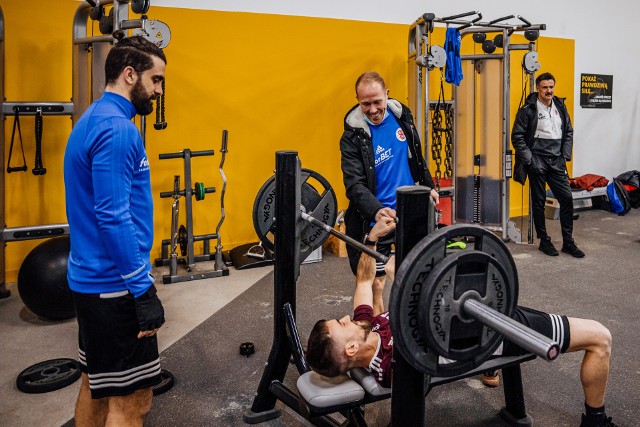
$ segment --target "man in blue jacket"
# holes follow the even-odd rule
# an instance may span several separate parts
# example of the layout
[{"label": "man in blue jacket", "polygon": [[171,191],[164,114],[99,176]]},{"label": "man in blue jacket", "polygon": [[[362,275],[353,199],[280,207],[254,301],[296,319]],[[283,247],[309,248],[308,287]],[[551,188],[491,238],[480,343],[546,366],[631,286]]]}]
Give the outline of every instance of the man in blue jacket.
[{"label": "man in blue jacket", "polygon": [[565,161],[571,160],[573,143],[573,130],[568,112],[563,99],[554,96],[555,78],[549,73],[542,73],[536,79],[536,92],[529,95],[524,105],[516,115],[511,137],[513,146],[516,151],[516,163],[514,173],[514,181],[524,184],[528,175],[530,181],[532,212],[535,229],[540,242],[539,249],[548,256],[557,256],[558,252],[552,243],[546,229],[544,211],[547,183],[560,205],[560,221],[563,241],[562,252],[580,259],[586,255],[578,248],[573,239],[573,200]]},{"label": "man in blue jacket", "polygon": [[[345,217],[346,234],[357,240],[366,242],[366,234],[374,223],[385,217],[395,218],[396,198],[396,189],[401,186],[418,184],[430,187],[432,197],[437,204],[439,197],[422,153],[422,146],[409,108],[397,101],[388,97],[389,92],[382,77],[377,72],[367,72],[358,77],[355,87],[358,104],[351,108],[344,118],[344,131],[340,141],[341,163],[344,183],[349,204]],[[376,263],[376,280],[373,287],[374,301],[380,301],[386,278],[383,263]],[[395,235],[391,234],[380,239],[377,248],[378,252],[389,256]],[[347,245],[348,256],[352,272],[356,273],[361,251]],[[381,312],[384,307],[376,306],[373,311]]]},{"label": "man in blue jacket", "polygon": [[153,99],[162,94],[166,58],[162,50],[142,37],[125,38],[122,31],[113,34],[117,41],[107,56],[105,64],[106,89],[103,96],[89,107],[75,125],[67,144],[64,160],[64,174],[67,216],[70,228],[71,248],[68,264],[68,280],[73,296],[79,328],[79,358],[83,375],[75,412],[75,422],[77,426],[102,425],[141,426],[152,404],[152,387],[161,381],[156,332],[164,322],[164,310],[156,294],[155,279],[151,274],[150,253],[153,241],[153,210],[149,165],[142,138],[132,119],[136,114],[147,115],[153,110]]}]

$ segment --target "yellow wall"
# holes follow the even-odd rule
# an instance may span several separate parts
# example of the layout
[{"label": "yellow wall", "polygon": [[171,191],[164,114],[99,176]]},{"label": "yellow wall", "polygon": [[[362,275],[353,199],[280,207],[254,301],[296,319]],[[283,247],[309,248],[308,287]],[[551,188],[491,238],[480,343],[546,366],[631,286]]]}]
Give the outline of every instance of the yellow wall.
[{"label": "yellow wall", "polygon": [[[181,160],[158,160],[158,154],[189,148],[193,150],[215,149],[216,156],[192,159],[192,179],[221,190],[222,184],[218,171],[222,129],[229,130],[229,151],[224,167],[228,182],[225,199],[226,217],[221,233],[225,250],[256,239],[251,216],[255,196],[259,188],[273,174],[276,150],[298,150],[304,167],[320,172],[334,187],[341,209],[347,208],[340,167],[339,141],[345,112],[355,104],[354,81],[361,72],[375,69],[385,76],[393,97],[406,101],[406,44],[408,25],[370,23],[354,21],[152,7],[148,17],[166,22],[171,27],[172,37],[166,52],[168,58],[166,108],[167,129],[160,132],[148,127],[147,140],[154,197],[156,242],[152,254],[153,258],[160,256],[160,240],[169,237],[171,200],[159,198],[159,192],[172,190],[174,174],[184,175]],[[47,101],[68,102],[71,97],[71,50],[72,20],[78,3],[70,0],[33,0],[27,9],[18,1],[4,3],[6,64],[5,95],[8,101]],[[69,117],[49,117],[44,120],[43,156],[47,174],[41,178],[28,173],[6,175],[6,222],[8,227],[66,222],[62,173],[63,152],[71,125]],[[220,192],[194,203],[194,233],[213,233],[220,217]],[[23,258],[40,240],[25,242],[10,242],[6,249],[7,282],[14,281]],[[28,165],[32,169],[34,152],[33,117],[25,117],[21,122]],[[8,117],[5,126],[5,157],[8,153],[13,120]]]},{"label": "yellow wall", "polygon": [[[255,195],[260,187],[273,173],[276,150],[298,150],[304,167],[320,172],[333,185],[341,209],[346,208],[338,144],[345,112],[355,103],[354,81],[361,72],[376,69],[386,78],[392,97],[407,102],[407,37],[409,25],[386,24],[341,20],[151,7],[148,17],[166,22],[171,27],[172,39],[166,51],[168,58],[166,107],[167,129],[160,132],[148,127],[147,142],[155,201],[155,221],[156,241],[152,254],[153,258],[160,256],[160,240],[169,237],[171,200],[159,198],[160,191],[171,191],[174,174],[183,175],[183,163],[178,160],[158,160],[158,154],[189,148],[193,150],[215,149],[216,156],[192,159],[193,179],[219,191],[194,204],[194,233],[213,233],[220,218],[220,192],[222,185],[218,170],[222,129],[229,130],[229,151],[224,168],[228,183],[225,199],[226,217],[221,233],[225,250],[256,239],[251,216]],[[45,101],[68,102],[71,97],[71,50],[72,20],[78,3],[71,0],[33,0],[27,9],[18,1],[2,4],[5,20],[5,96],[8,101]],[[63,152],[71,125],[70,117],[48,117],[44,121],[43,156],[47,174],[38,178],[29,172],[5,175],[6,221],[8,227],[66,222],[62,173]],[[573,113],[573,40],[542,37],[538,43],[542,71],[551,71],[558,79],[557,94],[568,97],[569,112]],[[6,250],[7,281],[14,281],[23,258],[40,240],[9,243]],[[33,117],[24,117],[21,121],[28,166],[33,168],[34,150]],[[512,66],[512,123],[520,95],[520,59],[515,54]],[[521,186],[512,184],[512,215],[519,214]],[[5,123],[5,157],[8,153],[13,119],[9,116]],[[479,51],[479,45],[467,44],[462,48]],[[20,154],[14,147],[13,164]],[[433,86],[431,94],[437,95],[438,86]]]}]

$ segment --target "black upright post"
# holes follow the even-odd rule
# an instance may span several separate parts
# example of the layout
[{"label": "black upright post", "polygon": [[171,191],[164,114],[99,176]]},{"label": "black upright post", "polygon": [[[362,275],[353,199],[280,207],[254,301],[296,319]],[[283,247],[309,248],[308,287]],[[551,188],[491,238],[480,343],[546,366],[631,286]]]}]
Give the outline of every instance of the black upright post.
[{"label": "black upright post", "polygon": [[533,420],[526,412],[520,363],[516,365],[502,369],[504,386],[505,406],[500,412],[501,417],[506,420],[512,425],[529,426],[533,425]]},{"label": "black upright post", "polygon": [[300,215],[300,165],[297,152],[289,151],[278,151],[276,155],[275,188],[275,231],[274,235],[275,251],[274,278],[274,338],[271,351],[255,398],[251,410],[244,415],[245,422],[253,424],[276,418],[280,415],[279,411],[274,409],[277,398],[269,389],[270,385],[274,380],[283,381],[288,366],[291,353],[287,340],[285,315],[283,308],[285,303],[289,303],[295,317],[296,301],[296,282],[300,272],[299,252],[300,234],[297,229]]},{"label": "black upright post", "polygon": [[[421,186],[405,186],[397,189],[397,208],[398,224],[396,230],[396,272],[409,251],[434,228],[430,222],[434,220],[435,210],[430,200],[430,188]],[[396,426],[423,426],[425,421],[425,411],[424,374],[418,371],[407,362],[394,347],[393,358],[393,370],[391,408],[391,425]]]}]

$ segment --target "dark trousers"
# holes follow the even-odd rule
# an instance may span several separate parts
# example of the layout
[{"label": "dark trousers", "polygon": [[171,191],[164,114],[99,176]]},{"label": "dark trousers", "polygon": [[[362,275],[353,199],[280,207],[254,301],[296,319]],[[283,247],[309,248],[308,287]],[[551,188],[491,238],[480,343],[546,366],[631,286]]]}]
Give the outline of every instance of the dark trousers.
[{"label": "dark trousers", "polygon": [[545,183],[548,184],[554,196],[558,200],[560,207],[560,220],[563,242],[565,244],[573,242],[572,234],[573,228],[573,201],[571,189],[569,183],[565,160],[561,157],[540,156],[533,154],[532,161],[527,168],[531,191],[532,211],[534,224],[538,238],[543,239],[549,239],[546,229],[544,212],[546,197],[546,190]]}]

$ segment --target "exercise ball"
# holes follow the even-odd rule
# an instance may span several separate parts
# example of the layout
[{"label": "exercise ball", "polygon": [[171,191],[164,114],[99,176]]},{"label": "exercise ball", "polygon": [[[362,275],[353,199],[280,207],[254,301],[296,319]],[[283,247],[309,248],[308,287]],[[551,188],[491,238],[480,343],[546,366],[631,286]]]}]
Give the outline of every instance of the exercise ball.
[{"label": "exercise ball", "polygon": [[75,316],[75,312],[71,293],[67,280],[67,265],[70,249],[70,240],[68,235],[49,239],[39,244],[26,256],[19,270],[17,283],[20,296],[26,307],[39,317],[50,320],[65,320]]}]

